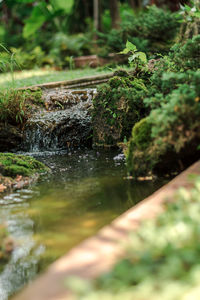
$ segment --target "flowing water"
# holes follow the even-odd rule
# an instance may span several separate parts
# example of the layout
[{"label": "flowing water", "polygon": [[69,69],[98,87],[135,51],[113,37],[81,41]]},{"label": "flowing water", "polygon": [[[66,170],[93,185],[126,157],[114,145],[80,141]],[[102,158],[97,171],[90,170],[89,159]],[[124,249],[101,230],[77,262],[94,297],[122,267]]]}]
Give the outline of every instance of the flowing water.
[{"label": "flowing water", "polygon": [[129,180],[123,179],[126,175],[126,171],[123,156],[115,152],[96,151],[88,150],[79,150],[66,154],[54,155],[44,154],[37,157],[40,160],[44,162],[52,169],[52,173],[44,177],[36,184],[28,188],[15,192],[0,199],[0,223],[5,222],[8,227],[8,231],[15,241],[16,246],[10,261],[5,267],[0,276],[0,299],[5,300],[33,278],[40,272],[44,270],[46,266],[65,253],[71,248],[87,237],[92,235],[99,229],[106,224],[160,187],[164,182],[134,182]]},{"label": "flowing water", "polygon": [[59,88],[55,89],[49,90],[43,93],[43,97],[45,105],[45,108],[41,109],[33,114],[26,123],[24,135],[25,135],[22,147],[25,151],[33,152],[40,151],[55,151],[59,149],[63,149],[80,146],[81,145],[87,145],[91,139],[92,129],[90,112],[92,104],[92,99],[96,93],[96,89],[70,90],[63,88]]}]

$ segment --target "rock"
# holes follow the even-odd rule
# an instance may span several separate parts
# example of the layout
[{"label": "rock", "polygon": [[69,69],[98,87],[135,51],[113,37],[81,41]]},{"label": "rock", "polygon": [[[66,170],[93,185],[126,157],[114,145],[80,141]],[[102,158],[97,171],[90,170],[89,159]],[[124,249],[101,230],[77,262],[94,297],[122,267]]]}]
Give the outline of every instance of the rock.
[{"label": "rock", "polygon": [[23,176],[32,176],[36,174],[44,173],[50,170],[42,163],[38,161],[34,158],[29,156],[22,155],[18,155],[11,153],[0,153],[0,174],[4,176],[9,176],[7,177],[15,178],[18,182],[21,180],[20,175]]},{"label": "rock", "polygon": [[55,150],[66,149],[72,147],[79,147],[88,143],[88,138],[91,134],[92,129],[91,124],[91,118],[88,112],[88,109],[65,109],[67,110],[54,111],[46,112],[42,114],[36,114],[28,121],[26,125],[25,132],[26,137],[25,140],[24,147],[26,151],[38,151]]},{"label": "rock", "polygon": [[44,90],[42,97],[43,105],[35,106],[35,109],[31,111],[25,124],[19,128],[15,125],[0,123],[0,152],[17,150],[30,151],[44,151],[48,150],[51,151],[70,148],[73,147],[79,147],[83,145],[88,145],[90,143],[92,130],[91,125],[91,113],[92,99],[96,91],[95,89],[69,90],[63,87]]},{"label": "rock", "polygon": [[[49,101],[49,110],[45,110],[35,113],[27,122],[25,128],[25,136],[24,149],[27,151],[49,151],[64,150],[71,148],[85,146],[91,144],[91,136],[92,132],[91,115],[92,98],[95,92],[95,89],[83,90],[67,90],[63,89],[55,90],[46,92],[46,101]],[[61,107],[55,107],[57,102],[59,101]],[[58,99],[53,103],[52,99]]]},{"label": "rock", "polygon": [[145,113],[145,108],[143,102],[143,98],[146,92],[146,88],[143,81],[128,75],[126,71],[121,70],[117,72],[121,75],[119,76],[115,76],[108,81],[108,84],[106,84],[100,88],[93,102],[94,107],[93,114],[93,138],[94,146],[108,146],[115,147],[119,143],[124,142],[130,136],[133,125],[142,118]]},{"label": "rock", "polygon": [[17,127],[10,124],[6,124],[0,123],[0,150],[1,152],[5,151],[9,151],[13,150],[18,149],[22,141],[23,137],[22,131]]}]

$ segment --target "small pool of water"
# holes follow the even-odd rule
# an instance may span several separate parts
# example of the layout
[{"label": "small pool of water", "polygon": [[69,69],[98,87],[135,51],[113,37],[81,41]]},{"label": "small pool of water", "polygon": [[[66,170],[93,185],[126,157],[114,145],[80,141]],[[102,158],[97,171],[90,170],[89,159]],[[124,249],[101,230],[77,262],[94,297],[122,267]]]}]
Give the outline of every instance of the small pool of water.
[{"label": "small pool of water", "polygon": [[0,275],[0,299],[5,300],[47,267],[51,263],[85,238],[94,234],[103,226],[159,188],[164,183],[163,181],[151,182],[135,182],[130,180],[124,179],[126,172],[125,164],[123,158],[115,152],[111,152],[90,150],[79,150],[71,153],[59,155],[51,155],[47,153],[36,157],[48,165],[53,172],[49,175],[45,176],[36,184],[30,187],[6,196],[0,200],[0,223],[6,223],[10,234],[16,242],[16,246],[10,261],[5,267],[3,271]]}]

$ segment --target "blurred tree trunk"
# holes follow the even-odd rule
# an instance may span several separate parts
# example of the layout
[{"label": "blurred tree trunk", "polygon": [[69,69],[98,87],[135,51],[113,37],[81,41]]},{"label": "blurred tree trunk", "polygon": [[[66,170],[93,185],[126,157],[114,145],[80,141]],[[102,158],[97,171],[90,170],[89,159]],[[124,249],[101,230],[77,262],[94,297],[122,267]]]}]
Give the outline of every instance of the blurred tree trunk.
[{"label": "blurred tree trunk", "polygon": [[11,9],[10,11],[6,3],[4,1],[2,4],[2,16],[1,20],[7,28],[9,23],[9,22],[11,18]]},{"label": "blurred tree trunk", "polygon": [[97,31],[101,31],[102,27],[101,29],[101,1],[99,0],[93,0],[93,4],[94,18],[94,26]]},{"label": "blurred tree trunk", "polygon": [[99,0],[93,0],[94,15],[94,26],[96,30],[98,30],[99,24]]},{"label": "blurred tree trunk", "polygon": [[140,0],[129,0],[130,5],[133,9],[137,9],[142,7],[142,1]]},{"label": "blurred tree trunk", "polygon": [[112,28],[116,28],[115,29],[119,28],[120,24],[120,16],[119,11],[118,0],[109,0],[110,9],[110,13],[112,22]]},{"label": "blurred tree trunk", "polygon": [[87,24],[86,19],[91,18],[93,18],[94,13],[93,12],[93,1],[91,0],[74,0],[74,3],[70,14],[68,17],[68,28],[69,32],[74,33],[80,32],[84,32],[86,30],[87,26]]},{"label": "blurred tree trunk", "polygon": [[84,10],[84,12],[85,18],[89,18],[91,16],[91,12],[90,3],[88,2],[91,2],[87,0],[83,0],[82,3]]}]

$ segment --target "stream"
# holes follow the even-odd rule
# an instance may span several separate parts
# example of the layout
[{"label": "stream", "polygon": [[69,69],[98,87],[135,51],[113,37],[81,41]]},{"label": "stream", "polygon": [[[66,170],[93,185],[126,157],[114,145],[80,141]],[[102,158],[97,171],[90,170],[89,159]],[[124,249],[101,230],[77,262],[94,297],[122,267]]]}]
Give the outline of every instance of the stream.
[{"label": "stream", "polygon": [[0,274],[0,300],[6,300],[34,278],[50,264],[86,238],[94,234],[102,227],[146,197],[163,185],[164,181],[150,182],[136,182],[126,179],[126,168],[123,154],[113,150],[93,150],[83,147],[91,145],[92,122],[91,117],[92,100],[96,92],[96,89],[69,90],[62,88],[44,90],[43,96],[45,107],[36,110],[26,123],[23,135],[23,143],[16,148],[27,152],[21,154],[31,155],[51,168],[51,173],[42,177],[39,181],[28,188],[16,191],[0,199],[0,224],[6,223],[9,234],[16,244],[10,260]]},{"label": "stream", "polygon": [[15,241],[16,245],[10,261],[5,267],[0,276],[0,300],[6,300],[13,294],[34,278],[39,273],[44,270],[49,264],[86,238],[94,234],[103,226],[159,188],[163,183],[163,181],[151,182],[136,182],[125,179],[126,171],[124,160],[122,155],[115,151],[100,151],[86,149],[65,153],[54,154],[47,152],[34,156],[39,160],[44,162],[51,168],[52,173],[43,177],[39,182],[26,189],[15,192],[0,199],[1,210],[0,211],[0,223],[7,223],[9,233]]}]

